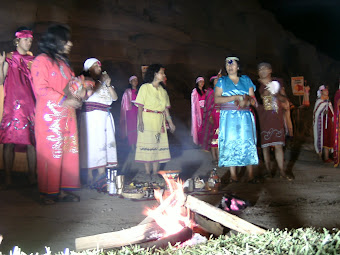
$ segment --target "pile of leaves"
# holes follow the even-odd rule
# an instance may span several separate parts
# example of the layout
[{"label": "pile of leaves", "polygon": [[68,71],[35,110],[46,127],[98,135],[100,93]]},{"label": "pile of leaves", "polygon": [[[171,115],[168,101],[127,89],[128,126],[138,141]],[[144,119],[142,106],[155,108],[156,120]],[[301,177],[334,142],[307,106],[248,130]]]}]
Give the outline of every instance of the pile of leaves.
[{"label": "pile of leaves", "polygon": [[[175,246],[170,246],[166,249],[146,248],[141,248],[137,245],[129,246],[118,249],[107,251],[97,250],[78,252],[69,251],[57,254],[60,255],[130,255],[134,254],[142,255],[157,254],[161,255],[170,254],[175,254],[179,255],[186,254],[190,254],[194,255],[201,254],[221,255],[236,254],[261,254],[266,255],[275,254],[328,254],[340,254],[340,229],[327,230],[327,229],[318,230],[311,228],[301,228],[292,230],[269,230],[261,235],[254,235],[238,233],[211,239],[205,243],[179,248]],[[45,255],[52,255],[48,248]],[[12,255],[25,255],[20,250],[19,254]]]}]

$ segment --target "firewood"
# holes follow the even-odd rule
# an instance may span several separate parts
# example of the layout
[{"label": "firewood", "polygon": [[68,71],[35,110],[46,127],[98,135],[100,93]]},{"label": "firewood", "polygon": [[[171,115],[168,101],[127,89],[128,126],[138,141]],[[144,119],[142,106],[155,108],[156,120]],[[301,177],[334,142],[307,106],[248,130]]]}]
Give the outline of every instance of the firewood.
[{"label": "firewood", "polygon": [[152,247],[157,248],[163,248],[163,249],[168,247],[169,243],[173,246],[174,245],[177,243],[181,243],[186,241],[192,238],[193,232],[191,228],[186,227],[177,233],[154,241],[148,242],[143,243],[139,244],[142,248]]},{"label": "firewood", "polygon": [[215,236],[219,236],[223,234],[223,226],[220,224],[214,221],[210,220],[205,217],[204,217],[197,213],[195,213],[194,219],[197,224],[204,230],[209,233],[214,235]]},{"label": "firewood", "polygon": [[207,203],[196,198],[188,194],[184,205],[190,210],[206,217],[210,219],[223,225],[224,226],[242,233],[257,234],[261,234],[265,232],[265,230],[250,223],[234,215],[228,213]]},{"label": "firewood", "polygon": [[119,231],[100,234],[89,236],[77,238],[75,242],[76,251],[79,251],[98,248],[101,249],[107,249],[111,248],[120,247],[127,245],[151,241],[156,239],[160,237],[165,232],[158,225],[156,222],[135,226],[131,228]]}]

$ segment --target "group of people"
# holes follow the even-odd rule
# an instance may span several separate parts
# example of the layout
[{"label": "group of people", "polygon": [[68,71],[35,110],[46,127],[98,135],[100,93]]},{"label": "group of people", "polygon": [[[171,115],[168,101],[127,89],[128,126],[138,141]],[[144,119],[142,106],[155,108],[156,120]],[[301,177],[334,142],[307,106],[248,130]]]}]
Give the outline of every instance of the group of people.
[{"label": "group of people", "polygon": [[248,173],[248,182],[253,183],[259,182],[253,172],[253,165],[257,165],[259,161],[257,146],[257,140],[260,140],[263,156],[268,177],[273,177],[273,171],[270,160],[270,149],[274,148],[275,156],[281,177],[291,180],[294,178],[292,174],[287,172],[284,166],[284,148],[286,136],[292,136],[292,125],[290,117],[286,112],[290,110],[289,101],[285,93],[281,81],[272,77],[272,68],[270,64],[263,62],[258,65],[258,71],[259,79],[254,84],[248,76],[240,74],[239,57],[226,57],[226,76],[221,76],[221,72],[210,78],[210,87],[206,90],[204,86],[204,78],[199,76],[196,80],[196,86],[191,93],[192,115],[191,133],[193,137],[193,142],[206,150],[211,150],[213,161],[220,167],[230,167],[230,182],[238,182],[237,167],[246,166]]},{"label": "group of people", "polygon": [[339,113],[340,107],[340,86],[335,94],[334,101],[334,107],[329,97],[329,91],[327,86],[321,85],[317,92],[317,99],[314,107],[313,116],[313,124],[314,146],[316,152],[322,160],[326,163],[334,163],[334,167],[338,166],[340,162],[340,150],[339,143],[340,135],[339,137],[340,125]]},{"label": "group of people", "polygon": [[[30,50],[33,39],[33,31],[25,27],[21,27],[16,31],[14,43],[17,51],[0,55],[0,84],[4,84],[4,110],[0,128],[0,143],[4,145],[4,165],[6,177],[5,186],[12,185],[11,172],[13,168],[14,154],[17,150],[27,150],[29,173],[30,184],[38,183],[41,202],[47,205],[58,201],[75,202],[81,200],[72,190],[80,189],[80,169],[88,169],[88,183],[94,183],[107,174],[106,169],[118,168],[114,120],[110,110],[111,104],[119,98],[109,76],[101,67],[101,62],[95,58],[89,58],[84,62],[82,75],[75,76],[70,64],[69,54],[73,45],[69,28],[63,25],[51,25],[42,36],[38,44],[40,54],[34,57]],[[175,128],[169,112],[170,104],[169,97],[164,87],[166,79],[165,68],[159,64],[151,64],[146,71],[143,85],[139,87],[137,76],[129,77],[129,86],[122,96],[120,126],[122,138],[127,138],[129,144],[135,152],[135,161],[144,163],[146,172],[151,177],[157,174],[160,163],[170,160],[170,155],[167,134],[167,129],[174,133]],[[97,169],[97,175],[93,175],[93,169]]]},{"label": "group of people", "polygon": [[[58,201],[79,201],[79,197],[70,191],[80,188],[80,169],[88,169],[88,182],[93,183],[106,176],[106,168],[118,168],[117,149],[115,136],[116,128],[110,109],[111,104],[119,98],[108,74],[102,70],[100,61],[95,58],[89,58],[84,62],[82,75],[76,76],[70,65],[69,55],[72,45],[69,27],[61,25],[51,25],[42,36],[38,45],[40,53],[36,58],[30,51],[34,33],[24,26],[16,30],[14,43],[17,51],[0,54],[0,84],[4,84],[5,95],[3,116],[0,126],[0,143],[4,145],[4,164],[7,185],[11,184],[11,171],[13,167],[14,151],[26,149],[29,169],[29,181],[33,184],[37,182],[43,204],[52,204]],[[292,136],[293,129],[290,117],[290,105],[281,80],[272,77],[272,66],[264,62],[258,65],[258,80],[254,83],[248,76],[240,74],[239,57],[227,57],[225,64],[227,75],[222,76],[221,71],[209,79],[210,85],[206,90],[204,77],[198,77],[191,95],[191,132],[194,143],[211,152],[214,163],[221,167],[230,167],[230,182],[239,182],[237,167],[246,166],[248,171],[248,182],[253,183],[258,182],[253,171],[253,166],[259,163],[257,143],[261,145],[267,176],[272,177],[273,171],[270,160],[270,151],[274,149],[280,176],[289,180],[295,177],[284,168],[284,149],[286,136]],[[135,152],[135,161],[144,163],[146,175],[152,177],[157,175],[159,164],[170,160],[170,156],[167,130],[174,132],[176,128],[169,113],[170,101],[165,85],[166,78],[164,65],[152,64],[147,68],[142,86],[138,86],[138,78],[134,75],[129,78],[129,87],[125,90],[121,102],[120,125],[121,137],[127,137],[128,143]],[[317,137],[315,143],[317,152],[321,153],[324,147],[324,160],[329,161],[329,149],[338,146],[338,133],[328,132],[333,126],[332,118],[334,113],[328,98],[328,89],[324,86],[320,86],[318,94],[319,99],[315,104],[314,117]],[[98,170],[97,175],[93,175],[94,168]],[[336,153],[334,159],[340,158]]]}]

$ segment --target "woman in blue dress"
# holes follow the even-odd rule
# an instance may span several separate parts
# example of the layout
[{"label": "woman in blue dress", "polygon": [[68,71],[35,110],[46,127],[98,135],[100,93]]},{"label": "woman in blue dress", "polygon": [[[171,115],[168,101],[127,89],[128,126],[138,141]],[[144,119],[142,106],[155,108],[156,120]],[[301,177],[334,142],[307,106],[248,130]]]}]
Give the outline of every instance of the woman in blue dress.
[{"label": "woman in blue dress", "polygon": [[219,139],[219,167],[230,167],[230,182],[237,182],[238,180],[236,169],[237,166],[246,166],[248,171],[248,182],[253,183],[255,182],[253,171],[253,165],[258,165],[258,158],[256,144],[256,130],[254,116],[250,110],[250,103],[256,103],[254,92],[256,88],[248,76],[245,75],[239,76],[239,66],[237,57],[228,57],[226,60],[226,70],[228,75],[224,76],[219,79],[215,88],[215,104],[221,104],[220,116]]}]

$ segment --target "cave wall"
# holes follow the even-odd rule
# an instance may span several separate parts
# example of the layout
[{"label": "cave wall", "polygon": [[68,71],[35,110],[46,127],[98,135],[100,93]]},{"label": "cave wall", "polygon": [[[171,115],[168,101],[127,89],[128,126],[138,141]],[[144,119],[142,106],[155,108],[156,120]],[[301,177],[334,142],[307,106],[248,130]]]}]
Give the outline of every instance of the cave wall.
[{"label": "cave wall", "polygon": [[290,33],[284,30],[271,13],[263,9],[256,0],[228,0],[222,1],[184,0],[97,0],[93,1],[59,0],[14,0],[3,2],[0,11],[0,50],[10,51],[14,49],[12,42],[15,29],[23,24],[34,28],[35,38],[32,51],[37,54],[37,41],[42,33],[51,22],[67,23],[72,29],[72,40],[74,45],[70,56],[75,72],[79,74],[84,60],[89,57],[97,57],[103,62],[103,66],[111,75],[120,95],[122,94],[127,84],[128,77],[135,73],[141,80],[141,66],[157,62],[165,65],[168,78],[167,86],[172,99],[189,99],[195,78],[200,75],[207,78],[211,75],[217,73],[220,68],[224,69],[224,58],[230,54],[239,56],[243,71],[253,79],[257,77],[256,65],[263,60],[272,63],[275,76],[282,77],[285,81],[286,90],[295,104],[299,103],[298,98],[291,95],[290,76],[303,75],[311,87],[311,102],[315,101],[317,87],[324,83],[329,86],[332,96],[338,87],[339,70],[340,64],[317,51],[314,46],[298,39]]}]

